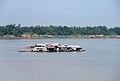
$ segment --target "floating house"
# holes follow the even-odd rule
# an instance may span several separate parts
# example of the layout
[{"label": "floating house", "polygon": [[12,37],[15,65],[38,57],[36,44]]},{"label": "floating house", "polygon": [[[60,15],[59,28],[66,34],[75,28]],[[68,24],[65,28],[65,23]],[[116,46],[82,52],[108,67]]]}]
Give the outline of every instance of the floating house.
[{"label": "floating house", "polygon": [[28,47],[30,48],[32,52],[74,52],[72,51],[81,52],[86,50],[82,49],[82,47],[78,45],[70,45],[58,43],[54,43],[52,44],[48,43],[45,43],[41,44],[37,44],[33,46]]}]

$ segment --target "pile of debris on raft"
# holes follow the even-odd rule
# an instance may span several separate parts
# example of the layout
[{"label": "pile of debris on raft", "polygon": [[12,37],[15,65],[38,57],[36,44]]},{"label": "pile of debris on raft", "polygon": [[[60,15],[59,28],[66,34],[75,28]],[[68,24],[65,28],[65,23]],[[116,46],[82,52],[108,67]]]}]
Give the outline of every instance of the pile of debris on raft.
[{"label": "pile of debris on raft", "polygon": [[73,51],[80,52],[84,51],[86,50],[82,49],[82,47],[78,45],[71,45],[56,43],[51,44],[49,43],[44,43],[42,44],[35,44],[37,45],[26,47],[32,50],[30,51],[33,52],[75,52]]}]

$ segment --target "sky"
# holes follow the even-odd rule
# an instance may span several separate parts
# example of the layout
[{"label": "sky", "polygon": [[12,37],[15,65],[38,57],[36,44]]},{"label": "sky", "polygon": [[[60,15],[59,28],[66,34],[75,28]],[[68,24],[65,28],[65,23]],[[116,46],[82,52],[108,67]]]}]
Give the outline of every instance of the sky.
[{"label": "sky", "polygon": [[108,27],[119,26],[120,26],[120,1],[118,0],[0,0],[0,25],[4,25],[16,23],[14,24],[20,24],[24,26],[37,25],[59,25],[66,26],[64,25],[71,26],[93,26],[104,25]]}]

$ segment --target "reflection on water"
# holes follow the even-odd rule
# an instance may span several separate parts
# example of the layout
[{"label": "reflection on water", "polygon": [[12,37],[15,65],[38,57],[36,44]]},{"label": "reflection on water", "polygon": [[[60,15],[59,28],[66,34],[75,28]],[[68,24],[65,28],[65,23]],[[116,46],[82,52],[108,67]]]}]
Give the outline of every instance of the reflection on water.
[{"label": "reflection on water", "polygon": [[[120,81],[120,76],[119,78],[120,72],[120,49],[119,51],[120,45],[120,39],[15,39],[13,40],[0,40],[0,81]],[[33,45],[37,43],[47,43],[63,43],[81,45],[87,51],[83,52],[75,52],[49,53],[44,53],[18,52],[18,50],[24,49],[25,46]]]}]

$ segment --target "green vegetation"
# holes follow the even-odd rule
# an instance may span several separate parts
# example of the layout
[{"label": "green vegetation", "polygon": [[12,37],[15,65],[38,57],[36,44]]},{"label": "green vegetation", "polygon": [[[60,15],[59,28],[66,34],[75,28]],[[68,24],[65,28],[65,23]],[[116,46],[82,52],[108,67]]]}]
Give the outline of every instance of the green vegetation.
[{"label": "green vegetation", "polygon": [[40,35],[53,36],[58,37],[63,36],[61,37],[68,36],[72,36],[70,35],[75,36],[77,36],[82,35],[80,36],[85,35],[120,35],[120,27],[108,28],[105,26],[95,26],[91,27],[91,26],[84,27],[80,27],[74,26],[75,27],[61,26],[52,26],[54,25],[46,26],[27,26],[23,27],[19,24],[20,25],[11,24],[4,26],[0,26],[0,36],[7,35],[13,35],[17,37],[20,37],[25,34],[34,35],[32,36],[36,35],[34,36]]}]

